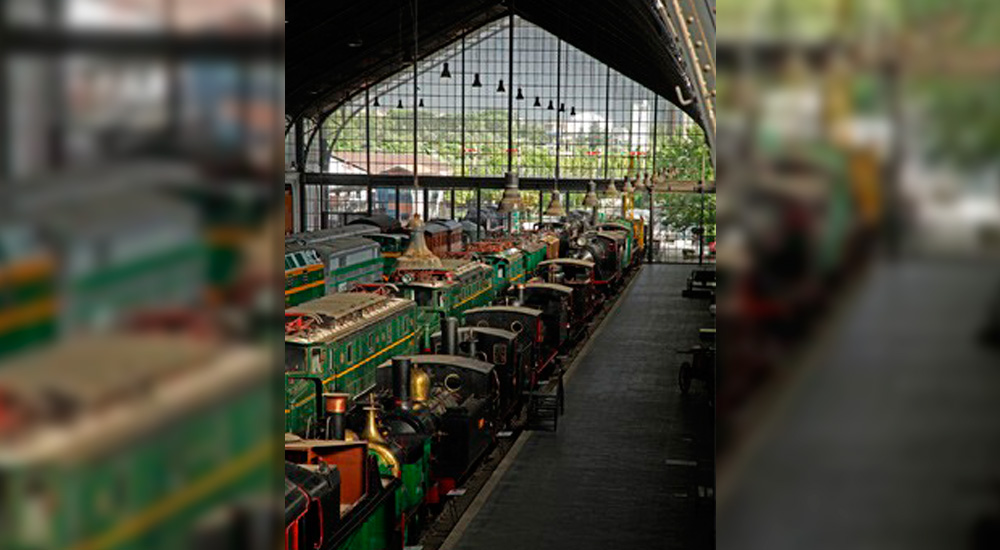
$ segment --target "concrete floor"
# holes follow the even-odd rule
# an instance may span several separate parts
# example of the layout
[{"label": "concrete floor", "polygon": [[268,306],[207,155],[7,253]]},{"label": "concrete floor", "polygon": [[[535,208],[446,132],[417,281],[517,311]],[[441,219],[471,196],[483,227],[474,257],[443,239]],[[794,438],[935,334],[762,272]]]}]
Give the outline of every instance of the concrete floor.
[{"label": "concrete floor", "polygon": [[705,301],[681,298],[680,294],[692,266],[656,265],[644,267],[618,309],[609,317],[567,379],[566,415],[560,419],[558,433],[530,432],[509,466],[497,483],[478,511],[469,510],[467,527],[460,524],[444,550],[582,550],[686,548],[714,548],[714,418],[701,383],[696,381],[689,396],[681,396],[677,384],[678,366],[684,358],[673,352],[697,343],[697,328],[713,324]]},{"label": "concrete floor", "polygon": [[786,406],[776,412],[742,466],[718,513],[719,549],[728,550],[853,549],[906,550],[971,548],[972,525],[986,513],[1000,509],[1000,357],[975,342],[988,303],[1000,283],[1000,269],[980,263],[950,264],[912,261],[877,266],[848,310],[845,321],[829,336],[829,349],[790,387]]}]

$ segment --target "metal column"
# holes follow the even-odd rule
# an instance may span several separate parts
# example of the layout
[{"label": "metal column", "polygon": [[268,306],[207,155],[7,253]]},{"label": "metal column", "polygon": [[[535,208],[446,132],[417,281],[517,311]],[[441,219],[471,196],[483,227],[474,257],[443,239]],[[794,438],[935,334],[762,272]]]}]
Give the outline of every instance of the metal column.
[{"label": "metal column", "polygon": [[609,179],[609,166],[610,144],[610,66],[607,66],[606,77],[606,93],[605,116],[605,135],[604,168],[604,179]]},{"label": "metal column", "polygon": [[514,87],[513,80],[514,52],[514,20],[513,1],[511,1],[511,6],[509,10],[509,33],[508,56],[508,87],[506,92],[508,96],[508,118],[507,122],[508,142],[507,154],[508,158],[507,167],[508,172],[513,172],[513,157],[514,153],[513,142],[513,106],[514,96],[513,91]]},{"label": "metal column", "polygon": [[300,118],[294,125],[294,141],[296,170],[299,176],[299,197],[300,231],[308,231],[307,222],[308,218],[307,211],[307,189],[304,183],[305,165],[304,136],[304,128],[303,119]]},{"label": "metal column", "polygon": [[374,192],[371,181],[371,148],[370,115],[370,89],[366,85],[365,92],[365,147],[366,159],[367,193],[367,215],[370,216],[373,214],[373,194]]}]

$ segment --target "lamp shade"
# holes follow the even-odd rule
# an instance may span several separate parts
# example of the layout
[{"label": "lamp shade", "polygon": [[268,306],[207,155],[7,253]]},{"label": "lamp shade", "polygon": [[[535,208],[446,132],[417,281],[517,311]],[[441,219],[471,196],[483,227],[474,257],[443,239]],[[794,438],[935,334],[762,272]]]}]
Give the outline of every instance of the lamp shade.
[{"label": "lamp shade", "polygon": [[617,188],[613,180],[609,180],[607,183],[603,193],[604,198],[614,199],[618,198],[622,195]]},{"label": "lamp shade", "polygon": [[506,182],[502,197],[497,208],[499,212],[504,214],[516,211],[522,208],[523,204],[518,187],[519,179],[517,174],[509,171],[506,175]]},{"label": "lamp shade", "polygon": [[596,183],[591,180],[588,184],[588,190],[584,198],[583,202],[583,206],[590,208],[598,207],[599,203],[598,198],[596,192]]},{"label": "lamp shade", "polygon": [[626,177],[623,184],[622,193],[629,195],[634,194],[635,189],[632,183],[632,178]]},{"label": "lamp shade", "polygon": [[561,202],[561,197],[559,191],[554,191],[549,204],[543,214],[547,216],[560,217],[566,214]]},{"label": "lamp shade", "polygon": [[637,193],[645,192],[648,188],[646,182],[650,174],[646,173],[640,178],[636,178],[634,185],[634,192]]}]

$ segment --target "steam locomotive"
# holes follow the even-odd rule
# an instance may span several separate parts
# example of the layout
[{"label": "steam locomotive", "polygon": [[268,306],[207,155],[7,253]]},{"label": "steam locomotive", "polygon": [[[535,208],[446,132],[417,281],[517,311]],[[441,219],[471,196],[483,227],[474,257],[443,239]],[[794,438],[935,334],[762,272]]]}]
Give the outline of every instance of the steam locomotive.
[{"label": "steam locomotive", "polygon": [[[440,259],[428,251],[421,232],[415,231],[391,282],[365,286],[344,298],[324,298],[359,304],[338,312],[306,303],[287,312],[286,373],[286,548],[372,549],[396,547],[417,542],[428,512],[440,506],[452,489],[463,483],[493,446],[497,436],[525,406],[527,396],[560,368],[560,356],[584,336],[586,327],[607,297],[619,288],[642,254],[629,223],[597,229],[575,225],[572,239],[551,232],[518,241],[513,247],[502,241],[492,248],[484,244],[460,257]],[[565,257],[548,257],[554,252],[566,243]]]}]

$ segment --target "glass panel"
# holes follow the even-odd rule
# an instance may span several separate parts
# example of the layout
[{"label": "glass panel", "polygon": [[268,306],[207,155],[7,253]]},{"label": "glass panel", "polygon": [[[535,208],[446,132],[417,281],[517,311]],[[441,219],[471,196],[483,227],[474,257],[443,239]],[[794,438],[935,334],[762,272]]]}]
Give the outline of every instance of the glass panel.
[{"label": "glass panel", "polygon": [[[419,174],[501,178],[507,170],[508,153],[513,156],[513,167],[526,177],[554,178],[557,158],[562,179],[604,180],[653,171],[654,141],[657,167],[676,165],[705,141],[696,125],[670,102],[625,77],[532,24],[519,18],[515,19],[513,81],[508,73],[508,19],[499,20],[429,55],[419,64],[416,76],[410,67],[371,87],[367,108],[370,131],[365,130],[365,94],[359,93],[331,115],[324,128],[332,155],[328,168],[333,173],[366,173],[370,148],[371,174],[400,176],[405,183],[398,213],[391,188],[380,192],[372,208],[407,220],[413,212],[425,212],[424,196],[406,190],[416,165]],[[450,206],[434,191],[426,204],[429,217],[451,217]],[[475,192],[469,188],[456,194],[456,218],[466,217]],[[508,152],[508,100],[513,104],[513,146]],[[532,209],[529,219],[537,218],[538,196],[525,195]],[[690,136],[690,142],[677,143],[674,136]],[[414,113],[418,130],[414,135]]]},{"label": "glass panel", "polygon": [[[714,254],[711,253],[709,243],[715,240],[715,195],[708,193],[703,195],[689,192],[654,193],[654,235],[655,245],[653,251],[655,261],[666,262],[698,263],[699,253],[703,262],[714,262]],[[700,229],[704,223],[704,242]]]},{"label": "glass panel", "polygon": [[[367,174],[368,170],[366,143],[368,134],[366,130],[365,93],[360,93],[332,114],[326,121],[324,127],[324,138],[328,144],[329,158],[319,160],[326,172],[337,174]],[[318,147],[319,139],[313,141]],[[375,98],[370,98],[373,103]]]},{"label": "glass panel", "polygon": [[291,345],[285,345],[285,372],[305,372],[305,349],[299,346]]},{"label": "glass panel", "polygon": [[394,218],[397,218],[396,203],[396,188],[374,188],[372,191],[372,210],[373,214],[384,214]]}]

